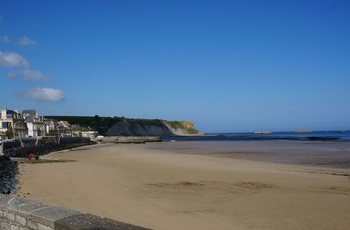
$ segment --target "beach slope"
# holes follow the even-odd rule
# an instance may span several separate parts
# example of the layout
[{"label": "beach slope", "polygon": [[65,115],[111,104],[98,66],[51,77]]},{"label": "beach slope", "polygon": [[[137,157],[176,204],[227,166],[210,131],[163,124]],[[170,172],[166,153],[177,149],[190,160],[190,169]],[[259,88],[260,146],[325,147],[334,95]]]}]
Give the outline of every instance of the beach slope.
[{"label": "beach slope", "polygon": [[[43,202],[50,205],[60,206],[109,218],[128,223],[155,229],[190,229],[194,230],[213,229],[318,229],[347,229],[350,225],[350,190],[349,169],[328,168],[261,162],[219,155],[201,154],[195,153],[189,148],[187,154],[148,148],[150,145],[102,144],[78,150],[51,154],[47,158],[72,160],[66,163],[20,164],[20,183],[18,193],[13,195]],[[186,148],[186,143],[175,143],[178,148]],[[171,143],[154,143],[164,148]]]}]

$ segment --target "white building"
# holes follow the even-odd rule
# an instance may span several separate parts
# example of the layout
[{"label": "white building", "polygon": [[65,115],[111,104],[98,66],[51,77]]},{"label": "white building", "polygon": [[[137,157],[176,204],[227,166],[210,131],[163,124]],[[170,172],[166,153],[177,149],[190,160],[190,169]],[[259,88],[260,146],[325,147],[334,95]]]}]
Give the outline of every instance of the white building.
[{"label": "white building", "polygon": [[48,132],[52,131],[56,130],[55,123],[53,119],[50,119],[44,118],[45,127],[46,129],[46,133],[50,133]]},{"label": "white building", "polygon": [[32,109],[30,110],[23,110],[22,114],[19,113],[19,110],[9,110],[5,108],[2,108],[1,111],[0,127],[0,131],[3,135],[9,130],[13,130],[14,138],[23,137],[35,137],[44,136],[46,132],[45,125],[43,117],[38,115],[36,111]]},{"label": "white building", "polygon": [[46,136],[45,135],[45,126],[44,119],[43,117],[38,115],[36,111],[37,110],[23,110],[22,114],[26,121],[28,129],[28,133],[27,136],[32,137]]},{"label": "white building", "polygon": [[24,118],[19,112],[19,110],[9,110],[5,108],[1,108],[0,130],[0,131],[3,135],[9,129],[13,131],[14,135],[14,137],[24,137],[26,136],[28,132],[28,128]]}]

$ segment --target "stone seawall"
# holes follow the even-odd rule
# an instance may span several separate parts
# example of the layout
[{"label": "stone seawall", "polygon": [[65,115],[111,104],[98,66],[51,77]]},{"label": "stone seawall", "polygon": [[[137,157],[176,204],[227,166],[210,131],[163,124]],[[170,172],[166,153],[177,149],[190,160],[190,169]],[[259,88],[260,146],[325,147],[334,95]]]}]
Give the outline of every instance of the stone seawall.
[{"label": "stone seawall", "polygon": [[0,195],[0,229],[27,230],[78,230],[82,229],[91,230],[127,230],[141,230],[146,228],[141,227],[120,222],[111,219],[99,217],[94,215],[79,212],[61,207],[49,206],[42,203],[21,198],[17,198],[6,195]]},{"label": "stone seawall", "polygon": [[44,139],[34,140],[36,139],[10,142],[5,142],[3,146],[3,152],[5,156],[12,157],[16,157],[27,158],[30,153],[34,153],[41,156],[50,153],[50,152],[68,149],[85,145],[93,144],[95,142],[91,142],[90,138],[72,137],[73,138],[67,137],[69,138],[62,138],[58,139],[56,138]]}]

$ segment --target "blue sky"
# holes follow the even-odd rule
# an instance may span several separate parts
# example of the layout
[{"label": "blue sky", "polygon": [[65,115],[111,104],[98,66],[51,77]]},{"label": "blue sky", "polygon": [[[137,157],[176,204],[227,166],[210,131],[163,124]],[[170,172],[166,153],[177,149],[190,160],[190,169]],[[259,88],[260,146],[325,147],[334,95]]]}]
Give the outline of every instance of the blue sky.
[{"label": "blue sky", "polygon": [[0,107],[11,109],[36,109],[40,115],[124,116],[131,118],[154,118],[172,120],[186,120],[195,122],[198,129],[204,132],[267,131],[278,131],[304,129],[320,130],[331,129],[350,129],[350,1],[295,0],[291,1],[275,0],[210,1],[202,0],[183,1],[123,0],[85,1],[57,0],[0,0]]}]

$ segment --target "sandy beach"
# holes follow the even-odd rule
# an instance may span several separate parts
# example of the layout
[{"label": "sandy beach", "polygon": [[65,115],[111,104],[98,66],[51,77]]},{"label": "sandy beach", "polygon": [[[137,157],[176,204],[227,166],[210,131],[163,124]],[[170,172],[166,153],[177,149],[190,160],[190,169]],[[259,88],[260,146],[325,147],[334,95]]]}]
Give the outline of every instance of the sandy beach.
[{"label": "sandy beach", "polygon": [[[312,159],[305,157],[305,151],[312,151],[318,162],[333,153],[338,157],[334,164],[350,156],[350,143],[321,144],[321,151],[315,143],[303,149],[289,142],[266,141],[262,143],[256,142],[241,142],[220,143],[224,147],[219,151],[215,143],[206,142],[197,143],[189,142],[138,144],[103,144],[47,155],[46,158],[74,160],[64,163],[20,164],[20,181],[18,193],[12,195],[39,201],[51,205],[64,207],[154,229],[189,229],[193,230],[214,229],[323,229],[348,229],[350,225],[350,169],[345,167],[328,167],[311,164]],[[299,162],[292,161],[296,158],[303,159]],[[285,157],[277,158],[283,153]]]}]

